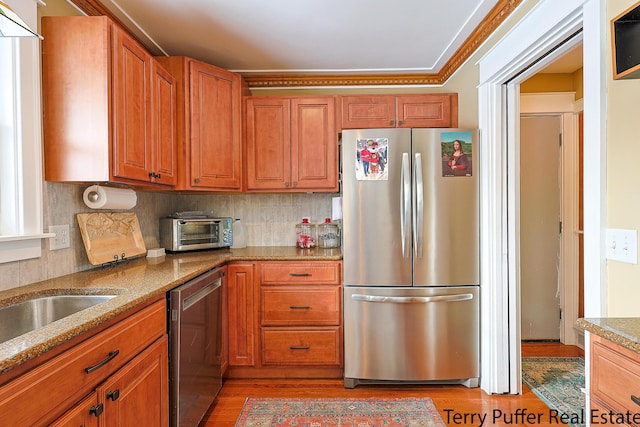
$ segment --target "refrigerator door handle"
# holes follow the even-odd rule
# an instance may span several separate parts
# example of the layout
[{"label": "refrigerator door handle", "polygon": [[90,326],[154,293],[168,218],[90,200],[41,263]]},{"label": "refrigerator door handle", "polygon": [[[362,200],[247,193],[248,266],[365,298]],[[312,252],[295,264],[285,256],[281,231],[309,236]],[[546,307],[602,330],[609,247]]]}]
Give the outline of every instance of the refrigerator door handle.
[{"label": "refrigerator door handle", "polygon": [[401,188],[401,219],[400,223],[401,227],[402,252],[402,256],[407,259],[410,255],[411,251],[409,239],[410,235],[408,228],[410,223],[411,203],[411,182],[409,158],[409,153],[402,153]]},{"label": "refrigerator door handle", "polygon": [[415,153],[415,159],[414,170],[415,200],[413,216],[414,252],[416,258],[422,258],[423,250],[423,223],[424,201],[424,191],[422,169],[422,164],[421,153]]},{"label": "refrigerator door handle", "polygon": [[355,301],[371,302],[392,303],[400,303],[404,304],[409,303],[421,303],[444,302],[454,302],[472,300],[473,298],[473,294],[469,293],[461,294],[447,295],[424,297],[403,297],[381,296],[377,295],[355,294],[350,298]]}]

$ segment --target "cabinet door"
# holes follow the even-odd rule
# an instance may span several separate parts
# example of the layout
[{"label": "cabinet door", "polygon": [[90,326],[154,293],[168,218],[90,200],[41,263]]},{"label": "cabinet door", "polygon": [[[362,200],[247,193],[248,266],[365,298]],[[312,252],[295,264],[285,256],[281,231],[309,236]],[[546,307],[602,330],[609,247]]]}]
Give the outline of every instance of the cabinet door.
[{"label": "cabinet door", "polygon": [[193,188],[229,190],[241,190],[241,160],[241,76],[197,61],[190,61],[191,119],[190,163],[191,167],[191,184]]},{"label": "cabinet door", "polygon": [[246,111],[247,184],[247,190],[281,190],[288,189],[291,185],[290,102],[288,98],[270,97],[253,97],[247,98]]},{"label": "cabinet door", "polygon": [[255,366],[255,348],[257,321],[256,304],[254,273],[254,263],[233,263],[228,266],[228,305],[229,327],[229,366]]},{"label": "cabinet door", "polygon": [[341,97],[342,120],[341,129],[389,128],[396,127],[395,101],[395,97],[391,95],[370,96],[360,95],[355,96],[345,96]]},{"label": "cabinet door", "polygon": [[112,111],[112,122],[114,138],[113,147],[113,174],[116,177],[150,182],[152,155],[150,148],[149,86],[152,59],[149,53],[139,44],[117,27],[113,26],[113,43],[112,96],[113,100]]},{"label": "cabinet door", "polygon": [[92,393],[69,410],[62,416],[48,426],[51,427],[98,427],[98,418],[103,408],[98,409],[97,392],[92,392]]},{"label": "cabinet door", "polygon": [[457,94],[427,94],[423,95],[418,95],[396,96],[396,116],[397,120],[396,127],[415,128],[436,128],[457,127]]},{"label": "cabinet door", "polygon": [[228,273],[226,265],[225,268],[225,274],[222,280],[222,308],[221,312],[222,316],[221,327],[222,325],[221,360],[221,370],[223,377],[229,365],[229,321],[228,298]]},{"label": "cabinet door", "polygon": [[102,426],[136,426],[144,419],[144,426],[154,426],[163,427],[168,425],[168,361],[167,336],[165,335],[132,360],[113,375],[97,389],[98,395],[98,400],[104,404]]},{"label": "cabinet door", "polygon": [[156,61],[152,61],[151,94],[151,133],[153,160],[153,182],[174,186],[177,181],[176,138],[176,79],[160,65]]},{"label": "cabinet door", "polygon": [[338,191],[338,160],[337,155],[338,147],[337,134],[335,128],[335,97],[320,97],[316,98],[291,98],[291,188],[309,190],[331,190]]}]

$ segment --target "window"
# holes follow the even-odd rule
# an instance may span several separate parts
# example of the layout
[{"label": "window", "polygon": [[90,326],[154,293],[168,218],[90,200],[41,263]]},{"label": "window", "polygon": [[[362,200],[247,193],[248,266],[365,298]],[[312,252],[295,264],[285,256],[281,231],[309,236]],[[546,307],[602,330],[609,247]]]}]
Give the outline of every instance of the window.
[{"label": "window", "polygon": [[[49,236],[43,233],[41,124],[40,51],[40,41],[36,38],[0,38],[0,249],[0,263],[38,257],[41,255],[41,239]],[[37,2],[30,0],[19,1],[6,1],[14,11],[30,25],[35,28]]]}]

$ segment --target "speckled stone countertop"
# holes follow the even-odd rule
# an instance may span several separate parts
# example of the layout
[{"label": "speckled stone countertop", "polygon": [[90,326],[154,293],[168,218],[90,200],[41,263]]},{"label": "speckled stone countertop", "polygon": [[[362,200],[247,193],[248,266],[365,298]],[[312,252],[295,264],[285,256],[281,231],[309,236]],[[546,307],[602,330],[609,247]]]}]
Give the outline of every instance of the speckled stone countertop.
[{"label": "speckled stone countertop", "polygon": [[298,249],[294,247],[249,247],[244,249],[220,249],[187,253],[171,254],[157,258],[137,258],[113,267],[101,267],[48,280],[0,292],[0,308],[34,297],[67,294],[116,294],[114,298],[54,322],[44,327],[12,339],[0,344],[0,375],[91,329],[148,300],[165,294],[169,290],[211,269],[232,261],[307,260],[342,260],[341,249]]},{"label": "speckled stone countertop", "polygon": [[585,318],[577,320],[576,325],[582,329],[590,332],[596,335],[611,341],[616,344],[640,354],[640,318]]}]

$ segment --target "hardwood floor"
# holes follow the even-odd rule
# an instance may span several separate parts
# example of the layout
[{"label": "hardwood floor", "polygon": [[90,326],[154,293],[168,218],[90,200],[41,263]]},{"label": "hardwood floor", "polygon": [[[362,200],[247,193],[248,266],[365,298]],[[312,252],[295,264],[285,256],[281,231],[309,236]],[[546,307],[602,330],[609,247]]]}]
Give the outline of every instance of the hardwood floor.
[{"label": "hardwood floor", "polygon": [[[458,385],[430,385],[418,386],[412,385],[394,386],[362,385],[352,389],[344,389],[342,380],[242,380],[225,380],[222,390],[200,427],[233,427],[241,411],[247,397],[363,397],[431,397],[447,426],[480,425],[478,415],[471,421],[471,414],[487,415],[483,426],[502,426],[513,425],[536,426],[552,425],[549,421],[549,408],[524,385],[522,395],[488,395],[479,388],[471,389]],[[584,356],[583,350],[574,346],[566,346],[554,343],[527,344],[522,345],[523,356]],[[524,422],[523,418],[516,418],[518,412],[526,409],[526,413],[541,414],[541,419],[534,422]],[[454,419],[455,415],[462,417],[467,414],[467,421]],[[493,415],[499,416],[494,420]]]}]

